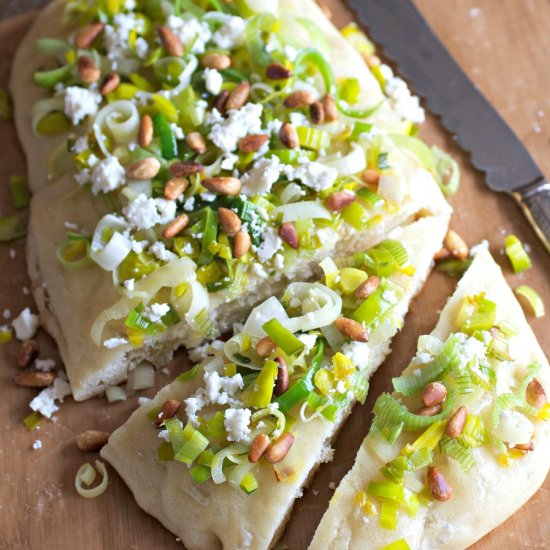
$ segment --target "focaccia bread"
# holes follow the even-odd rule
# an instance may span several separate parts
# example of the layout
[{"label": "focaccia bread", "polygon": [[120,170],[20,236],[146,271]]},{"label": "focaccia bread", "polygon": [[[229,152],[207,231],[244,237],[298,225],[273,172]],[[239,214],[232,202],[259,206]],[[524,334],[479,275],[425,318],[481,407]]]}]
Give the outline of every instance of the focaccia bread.
[{"label": "focaccia bread", "polygon": [[[178,536],[189,550],[215,548],[267,549],[273,545],[281,533],[294,501],[321,462],[331,460],[330,444],[357,399],[364,401],[370,376],[389,352],[391,340],[401,325],[412,297],[419,291],[447,228],[438,218],[424,218],[400,230],[377,247],[338,264],[340,269],[329,258],[321,263],[326,276],[319,284],[291,283],[280,302],[273,297],[254,309],[241,332],[235,334],[218,352],[159,392],[152,402],[141,406],[120,429],[114,432],[101,452],[126,482],[140,506]],[[160,408],[170,417],[181,402],[176,419],[168,420],[161,432],[152,424]],[[229,455],[237,467],[222,459]],[[287,380],[282,368],[291,373]],[[264,340],[267,332],[272,342]]]},{"label": "focaccia bread", "polygon": [[[34,107],[34,126],[63,131],[68,120],[72,132],[53,153],[49,185],[34,179],[27,260],[40,315],[59,345],[75,399],[85,399],[125,380],[128,371],[145,359],[160,367],[168,361],[177,345],[193,346],[226,330],[253,305],[285,288],[289,281],[313,277],[317,263],[326,256],[346,256],[379,242],[393,229],[427,214],[447,220],[451,212],[437,184],[457,177],[448,163],[411,134],[424,115],[417,101],[388,67],[377,65],[371,71],[360,54],[332,25],[314,2],[273,2],[273,13],[258,14],[242,9],[241,16],[202,10],[189,1],[177,16],[165,1],[154,11],[153,3],[120,3],[117,13],[98,13],[95,3],[79,20],[74,2],[67,2],[67,41],[41,39],[40,50],[54,52],[59,68],[39,71],[36,81],[50,87]],[[28,128],[33,105],[17,90],[37,66],[30,64],[15,70],[13,83],[20,128]],[[50,139],[20,130],[26,154]],[[355,28],[348,32],[363,53],[372,46]],[[45,14],[55,31],[61,23],[61,13],[53,5]],[[38,33],[36,25],[21,48],[27,58]],[[118,85],[101,95],[114,77]]]},{"label": "focaccia bread", "polygon": [[[385,393],[376,403],[373,427],[360,449],[355,464],[339,485],[311,543],[310,549],[363,549],[367,540],[369,548],[453,549],[466,548],[503,522],[526,502],[542,484],[550,467],[550,438],[549,411],[545,391],[550,390],[550,371],[548,362],[526,320],[519,304],[489,252],[481,249],[442,312],[440,320],[431,335],[420,337],[418,354],[400,378],[394,379],[394,387],[405,393],[392,394],[412,411],[437,401],[441,386],[432,384],[429,393],[423,385],[438,380],[448,389],[442,412],[433,417],[401,416],[395,411],[402,408]],[[400,434],[402,420],[406,426]]]}]

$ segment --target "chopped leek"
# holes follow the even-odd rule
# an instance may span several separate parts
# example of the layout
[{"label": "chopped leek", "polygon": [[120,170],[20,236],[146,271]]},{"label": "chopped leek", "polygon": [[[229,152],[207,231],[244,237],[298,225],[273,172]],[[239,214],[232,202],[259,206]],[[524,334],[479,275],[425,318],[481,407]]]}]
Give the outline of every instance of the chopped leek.
[{"label": "chopped leek", "polygon": [[287,355],[291,355],[303,349],[304,345],[296,336],[282,325],[278,320],[274,318],[264,324],[262,328],[275,344],[283,350]]},{"label": "chopped leek", "polygon": [[165,421],[165,427],[168,431],[170,441],[173,447],[175,460],[187,464],[192,464],[197,458],[207,447],[209,443],[208,439],[200,432],[194,428],[191,424],[187,424],[183,429],[180,420],[176,419],[170,419]]},{"label": "chopped leek", "polygon": [[310,127],[298,126],[296,129],[300,146],[306,149],[317,151],[325,149],[330,145],[330,136],[326,131]]},{"label": "chopped leek", "polygon": [[36,411],[34,411],[24,418],[23,422],[29,431],[36,429],[43,417],[40,412]]},{"label": "chopped leek", "polygon": [[411,548],[406,541],[406,539],[402,538],[384,546],[381,550],[411,550]]},{"label": "chopped leek", "polygon": [[204,208],[203,221],[203,234],[201,248],[201,252],[198,261],[199,266],[210,264],[213,259],[213,255],[209,248],[210,245],[216,240],[218,231],[218,221],[217,216],[213,209],[209,207]]},{"label": "chopped leek", "polygon": [[472,258],[468,258],[461,260],[450,258],[437,263],[436,267],[440,271],[452,277],[461,277],[467,270],[470,266],[473,260]]},{"label": "chopped leek", "polygon": [[160,112],[153,117],[153,122],[155,135],[159,138],[161,146],[161,152],[164,159],[170,160],[178,156],[178,149],[176,139],[174,133],[171,128],[166,119]]},{"label": "chopped leek", "polygon": [[294,64],[294,70],[295,74],[303,74],[312,64],[320,73],[324,83],[327,95],[335,95],[336,89],[335,79],[331,66],[322,54],[317,50],[313,48],[306,48],[301,51],[297,57]]},{"label": "chopped leek", "polygon": [[514,235],[507,235],[505,242],[505,248],[506,254],[512,265],[514,272],[518,273],[528,269],[532,266],[531,261],[524,247],[519,239]]},{"label": "chopped leek", "polygon": [[194,379],[199,371],[201,367],[200,363],[196,364],[192,368],[185,372],[181,374],[177,377],[177,380],[181,382],[185,382]]},{"label": "chopped leek", "polygon": [[49,89],[53,89],[56,85],[56,84],[64,82],[70,78],[74,66],[70,64],[48,71],[38,71],[34,73],[34,81],[37,86]]},{"label": "chopped leek", "polygon": [[379,520],[381,527],[391,530],[395,530],[397,526],[398,520],[398,514],[399,504],[395,502],[388,500],[384,499],[381,506],[380,511],[380,516]]},{"label": "chopped leek", "polygon": [[521,285],[515,290],[515,294],[524,299],[529,305],[536,318],[544,317],[545,313],[545,308],[544,303],[540,295],[533,289],[527,285]]},{"label": "chopped leek", "polygon": [[69,239],[57,247],[56,255],[62,266],[68,269],[79,269],[94,264],[90,256],[90,239]]},{"label": "chopped leek", "polygon": [[272,32],[278,22],[276,18],[272,13],[260,13],[252,17],[248,22],[246,27],[244,36],[250,59],[253,60],[254,64],[260,67],[264,67],[271,62],[271,57],[267,51],[262,36],[263,33]]},{"label": "chopped leek", "polygon": [[9,327],[4,329],[0,330],[0,344],[5,344],[11,341],[13,337],[12,331]]},{"label": "chopped leek", "polygon": [[9,180],[9,188],[12,202],[14,207],[17,209],[27,207],[30,201],[30,197],[29,192],[26,186],[24,178],[20,176],[11,176]]},{"label": "chopped leek", "polygon": [[368,296],[355,311],[353,314],[353,319],[361,323],[367,328],[376,328],[387,316],[399,301],[402,291],[402,289],[387,279],[383,284],[379,285],[375,292]]},{"label": "chopped leek", "polygon": [[448,154],[436,146],[432,146],[432,150],[434,159],[434,164],[433,171],[437,182],[444,195],[449,196],[454,195],[458,190],[460,182],[460,172],[457,162]]},{"label": "chopped leek", "polygon": [[262,368],[259,374],[252,384],[242,392],[242,401],[249,406],[255,407],[259,409],[266,407],[271,402],[274,386],[278,371],[278,363],[274,361],[268,360]]},{"label": "chopped leek", "polygon": [[0,217],[0,242],[9,242],[20,238],[26,236],[26,230],[21,219],[17,216],[8,216],[6,217]]},{"label": "chopped leek", "polygon": [[475,464],[474,458],[471,449],[463,445],[458,439],[449,437],[445,433],[440,442],[441,452],[449,456],[458,462],[465,472],[469,472]]},{"label": "chopped leek", "polygon": [[172,445],[168,441],[163,441],[157,448],[157,462],[170,462],[174,460],[174,453]]}]

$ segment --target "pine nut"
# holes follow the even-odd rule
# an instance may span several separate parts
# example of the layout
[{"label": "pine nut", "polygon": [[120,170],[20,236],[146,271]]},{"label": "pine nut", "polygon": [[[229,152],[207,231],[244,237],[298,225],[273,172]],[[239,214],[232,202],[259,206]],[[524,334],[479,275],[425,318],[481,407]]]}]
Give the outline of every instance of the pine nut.
[{"label": "pine nut", "polygon": [[171,399],[165,402],[162,406],[155,419],[154,424],[157,427],[161,427],[165,420],[173,418],[176,414],[181,406],[181,402],[177,400]]},{"label": "pine nut", "polygon": [[95,23],[86,26],[79,31],[78,32],[75,37],[75,46],[79,49],[88,49],[103,30],[105,25],[102,23]]},{"label": "pine nut", "polygon": [[436,405],[428,407],[422,407],[417,410],[415,414],[419,416],[434,416],[442,412],[442,408],[441,404],[438,405]]},{"label": "pine nut", "polygon": [[325,122],[332,122],[338,119],[338,112],[335,100],[331,95],[327,95],[322,99],[322,103],[324,108]]},{"label": "pine nut", "polygon": [[99,90],[100,94],[104,96],[114,91],[120,84],[120,76],[116,73],[108,73],[105,77],[101,85]]},{"label": "pine nut", "polygon": [[264,433],[259,433],[252,441],[249,450],[248,455],[248,459],[250,463],[254,463],[258,462],[265,452],[269,446],[270,440],[268,436]]},{"label": "pine nut", "polygon": [[352,319],[344,317],[338,317],[334,322],[335,327],[345,336],[350,339],[357,342],[368,342],[368,332],[366,328],[360,323]]},{"label": "pine nut", "polygon": [[55,378],[55,374],[51,372],[23,372],[16,375],[15,380],[15,384],[26,387],[34,387],[41,388],[46,387],[52,384]]},{"label": "pine nut", "polygon": [[201,59],[201,64],[203,67],[215,69],[221,71],[228,69],[231,65],[231,58],[227,55],[215,52],[204,54]]},{"label": "pine nut", "polygon": [[198,154],[202,154],[206,152],[207,146],[205,138],[198,132],[190,132],[186,137],[186,142],[191,150]]},{"label": "pine nut", "polygon": [[450,438],[455,438],[461,435],[465,425],[467,418],[468,413],[466,406],[461,406],[453,415],[448,422],[446,426],[446,433]]},{"label": "pine nut", "polygon": [[106,445],[110,435],[109,432],[100,431],[96,430],[87,430],[77,436],[76,441],[78,448],[83,452],[95,452],[99,451],[102,447]]},{"label": "pine nut", "polygon": [[299,249],[299,240],[297,232],[293,224],[289,222],[285,222],[279,227],[278,234],[281,239],[293,249]]},{"label": "pine nut", "polygon": [[227,208],[219,207],[217,211],[219,221],[221,229],[226,232],[229,236],[233,236],[239,232],[241,228],[242,223],[238,215],[233,211]]},{"label": "pine nut", "polygon": [[36,340],[27,340],[22,342],[19,348],[17,358],[17,365],[21,368],[25,368],[29,367],[38,356],[39,352],[39,346]]},{"label": "pine nut", "polygon": [[161,166],[160,162],[154,157],[148,157],[138,161],[131,165],[126,170],[126,174],[129,179],[142,180],[148,180],[154,178],[160,170]]},{"label": "pine nut", "polygon": [[358,287],[355,292],[355,296],[360,299],[365,299],[374,293],[377,289],[380,283],[380,279],[376,276],[372,275],[374,276],[369,276],[367,280]]},{"label": "pine nut", "polygon": [[521,450],[519,451],[529,452],[534,450],[534,443],[531,439],[531,441],[522,444],[518,444],[514,446],[514,449]]},{"label": "pine nut", "polygon": [[372,169],[368,169],[364,171],[363,171],[361,175],[361,178],[363,182],[369,185],[377,186],[379,183],[380,177],[380,173],[376,170]]},{"label": "pine nut", "polygon": [[533,378],[529,383],[526,389],[526,399],[529,405],[534,407],[539,408],[543,407],[547,402],[547,397],[544,388],[536,378]]},{"label": "pine nut", "polygon": [[285,98],[284,103],[285,107],[293,109],[311,105],[316,99],[315,95],[311,91],[307,90],[296,90],[290,94]]},{"label": "pine nut", "polygon": [[296,129],[290,123],[286,122],[281,127],[279,133],[279,137],[284,146],[290,149],[296,149],[299,145],[299,138]]},{"label": "pine nut", "polygon": [[267,66],[266,70],[266,74],[269,79],[274,80],[284,80],[290,78],[292,75],[292,71],[283,65],[276,63],[272,63]]},{"label": "pine nut", "polygon": [[166,184],[164,190],[164,197],[169,200],[176,200],[182,195],[189,185],[189,181],[184,177],[176,177],[170,179]]},{"label": "pine nut", "polygon": [[178,57],[182,57],[185,50],[183,44],[178,36],[173,33],[169,28],[165,27],[160,27],[158,31],[159,37],[163,47],[167,52],[171,56]]},{"label": "pine nut", "polygon": [[451,255],[458,259],[463,260],[468,256],[469,251],[467,246],[463,239],[453,230],[449,230],[445,239],[445,247],[450,251]]},{"label": "pine nut", "polygon": [[270,463],[278,463],[282,461],[287,455],[291,448],[294,442],[294,436],[289,432],[284,432],[278,440],[270,445],[265,452],[264,455],[265,460]]},{"label": "pine nut", "polygon": [[217,97],[214,103],[214,108],[217,110],[221,113],[225,113],[226,109],[226,103],[229,96],[229,94],[228,90],[224,89],[223,89]]},{"label": "pine nut", "polygon": [[319,101],[314,101],[310,106],[310,116],[313,123],[317,125],[321,124],[325,121],[325,116],[323,104]]},{"label": "pine nut", "polygon": [[272,352],[276,350],[277,346],[269,336],[265,336],[258,341],[255,347],[256,354],[261,357],[265,357],[269,356]]},{"label": "pine nut", "polygon": [[91,84],[96,82],[100,79],[101,75],[101,71],[90,57],[82,56],[78,59],[77,66],[79,77],[82,81],[87,84]]},{"label": "pine nut", "polygon": [[273,360],[278,363],[278,369],[277,376],[274,389],[274,395],[279,396],[286,392],[288,388],[289,384],[289,376],[285,360],[279,357],[277,357]]},{"label": "pine nut", "polygon": [[243,81],[238,84],[230,94],[225,103],[225,110],[228,111],[233,110],[237,110],[244,106],[244,105],[248,99],[250,91],[250,85],[247,81]]},{"label": "pine nut", "polygon": [[153,123],[151,117],[147,114],[143,114],[141,118],[138,133],[138,142],[140,147],[144,148],[148,147],[151,143],[153,139],[154,130],[153,129]]},{"label": "pine nut", "polygon": [[441,261],[441,260],[449,258],[452,254],[444,247],[442,247],[434,256],[434,261]]},{"label": "pine nut", "polygon": [[436,500],[444,502],[452,498],[453,494],[452,489],[443,475],[437,468],[430,466],[427,473],[428,485],[433,496]]},{"label": "pine nut", "polygon": [[226,195],[233,196],[238,195],[241,189],[241,183],[239,179],[232,177],[213,177],[209,178],[202,179],[202,185],[211,191]]},{"label": "pine nut", "polygon": [[189,223],[189,217],[185,214],[181,214],[172,221],[166,227],[163,231],[163,236],[166,238],[173,238],[186,229]]},{"label": "pine nut", "polygon": [[232,252],[234,257],[239,258],[243,256],[247,253],[250,248],[251,244],[251,239],[248,233],[242,231],[238,231],[235,235],[233,239]]},{"label": "pine nut", "polygon": [[437,405],[441,403],[445,400],[447,393],[446,386],[439,382],[431,382],[426,385],[423,390],[422,395],[422,401],[426,407],[431,407]]},{"label": "pine nut", "polygon": [[258,151],[269,139],[269,136],[266,134],[255,134],[253,135],[249,135],[242,138],[239,141],[238,147],[241,152],[247,154]]},{"label": "pine nut", "polygon": [[170,165],[169,171],[172,176],[178,177],[189,176],[198,173],[202,172],[204,168],[203,165],[195,161],[183,161],[179,162],[176,162]]},{"label": "pine nut", "polygon": [[338,191],[331,194],[328,198],[326,202],[327,207],[332,211],[340,211],[350,204],[355,201],[355,196],[353,193],[343,190],[345,191]]}]

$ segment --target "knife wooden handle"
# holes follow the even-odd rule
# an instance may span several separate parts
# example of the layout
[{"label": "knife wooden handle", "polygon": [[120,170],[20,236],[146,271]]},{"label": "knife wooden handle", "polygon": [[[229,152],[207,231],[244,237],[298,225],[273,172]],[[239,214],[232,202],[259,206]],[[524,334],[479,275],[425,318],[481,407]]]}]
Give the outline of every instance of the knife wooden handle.
[{"label": "knife wooden handle", "polygon": [[536,233],[550,254],[550,183],[545,181],[540,181],[520,189],[512,194],[520,205]]}]

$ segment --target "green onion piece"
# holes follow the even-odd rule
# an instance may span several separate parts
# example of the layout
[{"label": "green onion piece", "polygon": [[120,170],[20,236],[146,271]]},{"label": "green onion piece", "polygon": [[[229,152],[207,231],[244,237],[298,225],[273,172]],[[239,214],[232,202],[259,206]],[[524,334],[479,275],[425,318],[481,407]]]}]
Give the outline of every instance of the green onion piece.
[{"label": "green onion piece", "polygon": [[456,439],[451,438],[445,434],[440,441],[441,452],[449,456],[458,462],[465,472],[469,472],[475,464],[475,461],[471,449],[464,446]]},{"label": "green onion piece", "polygon": [[43,417],[42,416],[40,412],[36,411],[35,411],[31,413],[22,421],[29,431],[30,431],[34,430],[39,424]]},{"label": "green onion piece", "polygon": [[277,377],[278,367],[278,363],[270,360],[265,363],[257,377],[250,386],[243,391],[242,395],[242,399],[245,404],[260,409],[266,407],[270,404],[272,398],[275,381]]},{"label": "green onion piece", "polygon": [[389,462],[384,466],[380,469],[380,473],[390,481],[396,483],[400,483],[403,479],[405,473],[409,471],[409,460],[404,456],[402,455]]},{"label": "green onion piece", "polygon": [[194,482],[198,485],[210,479],[211,479],[211,469],[209,466],[201,465],[197,465],[192,467],[189,471],[192,478]]},{"label": "green onion piece", "polygon": [[457,316],[457,324],[461,325],[460,321],[462,321],[462,330],[468,334],[472,334],[477,331],[488,330],[492,328],[496,321],[496,304],[484,297],[484,293],[471,298],[466,298],[462,309]]},{"label": "green onion piece", "polygon": [[23,177],[13,175],[15,176],[10,176],[9,183],[9,188],[12,202],[14,207],[18,209],[28,206],[30,199],[30,195],[26,186],[25,181]]},{"label": "green onion piece", "polygon": [[65,41],[59,39],[49,38],[41,38],[36,41],[36,45],[38,53],[52,55],[60,55],[65,53],[70,50],[69,44]]},{"label": "green onion piece", "polygon": [[330,135],[326,131],[315,128],[299,126],[296,129],[300,146],[306,149],[317,151],[327,148],[330,144]]},{"label": "green onion piece", "polygon": [[514,235],[508,235],[505,240],[505,252],[511,263],[515,273],[518,273],[530,268],[532,265],[531,261],[520,240]]},{"label": "green onion piece", "polygon": [[65,269],[80,269],[93,264],[93,262],[90,256],[90,240],[80,239],[73,240],[69,239],[57,247],[56,253],[58,260]]},{"label": "green onion piece", "polygon": [[395,502],[389,500],[383,499],[380,510],[380,519],[379,517],[380,526],[386,529],[395,530],[397,526],[398,520],[398,514],[399,504]]},{"label": "green onion piece", "polygon": [[488,442],[488,438],[483,420],[480,416],[472,414],[468,414],[467,419],[462,432],[457,439],[463,447],[478,447]]},{"label": "green onion piece", "polygon": [[457,163],[450,155],[436,146],[432,146],[432,150],[434,161],[433,171],[437,182],[444,195],[449,196],[454,195],[458,190],[460,182],[460,171]]},{"label": "green onion piece", "polygon": [[367,328],[374,328],[380,324],[388,314],[393,307],[398,303],[401,295],[401,289],[389,281],[385,281],[384,284],[380,285],[375,292],[365,299],[352,315],[353,319],[363,324]]},{"label": "green onion piece", "polygon": [[0,217],[0,242],[9,242],[20,238],[26,236],[26,230],[24,225],[21,219],[17,216],[10,216],[6,217]]},{"label": "green onion piece", "polygon": [[374,191],[366,187],[362,187],[356,191],[356,195],[368,203],[371,207],[375,209],[380,207],[386,202],[383,198]]},{"label": "green onion piece", "polygon": [[143,303],[141,303],[129,313],[125,321],[125,326],[129,329],[134,330],[148,336],[153,336],[162,332],[163,328],[159,323],[153,323],[142,315],[145,308]]},{"label": "green onion piece", "polygon": [[336,88],[335,79],[332,68],[324,56],[317,50],[313,48],[308,48],[301,51],[294,62],[294,74],[299,75],[307,71],[308,68],[312,65],[318,69],[323,79],[325,85],[326,93],[331,95],[335,95]]},{"label": "green onion piece", "polygon": [[539,318],[545,315],[545,308],[544,303],[540,295],[533,289],[527,285],[521,285],[515,290],[515,294],[520,297],[524,298],[529,305],[536,318]]},{"label": "green onion piece", "polygon": [[381,550],[411,550],[410,546],[408,544],[404,538],[395,541],[389,544],[384,546]]},{"label": "green onion piece", "polygon": [[64,82],[70,78],[73,67],[73,64],[69,64],[58,68],[47,71],[39,71],[35,72],[33,77],[35,85],[48,89],[52,89],[59,83]]},{"label": "green onion piece", "polygon": [[178,149],[175,135],[165,117],[161,113],[157,113],[153,118],[154,133],[159,137],[161,146],[161,153],[164,159],[170,160],[178,156]]},{"label": "green onion piece", "polygon": [[405,487],[400,484],[388,481],[371,481],[368,486],[367,491],[368,495],[390,500],[398,503],[403,504],[405,499],[404,494]]},{"label": "green onion piece", "polygon": [[423,447],[417,450],[416,450],[409,456],[408,461],[410,470],[415,471],[423,468],[429,465],[433,462],[433,455],[432,450],[427,447]]},{"label": "green onion piece", "polygon": [[272,32],[277,24],[277,18],[272,14],[267,12],[258,14],[252,17],[248,22],[244,33],[245,43],[250,58],[254,64],[260,67],[266,67],[271,61],[271,57],[266,50],[264,41],[262,37],[262,33]]},{"label": "green onion piece", "polygon": [[218,440],[225,440],[227,435],[225,428],[224,421],[224,413],[218,410],[208,421],[206,425],[206,431],[209,437]]},{"label": "green onion piece", "polygon": [[12,115],[12,111],[10,99],[8,94],[6,90],[0,87],[0,120],[6,121],[10,119]]},{"label": "green onion piece", "polygon": [[403,452],[411,456],[423,449],[429,451],[433,451],[438,444],[445,431],[446,425],[447,424],[446,420],[440,420],[428,427],[413,443],[408,445],[404,448]]},{"label": "green onion piece", "polygon": [[203,308],[195,317],[193,321],[196,326],[201,333],[206,338],[211,338],[216,336],[216,329],[207,309]]},{"label": "green onion piece", "polygon": [[461,277],[467,270],[470,266],[473,260],[472,258],[467,258],[463,260],[453,259],[447,259],[437,263],[436,266],[438,270],[450,276],[455,277]]},{"label": "green onion piece", "polygon": [[279,410],[284,413],[288,412],[297,404],[306,400],[314,388],[313,378],[321,366],[324,353],[324,341],[318,338],[317,348],[315,354],[305,375],[294,384],[284,393],[275,400],[279,405]]},{"label": "green onion piece", "polygon": [[262,328],[275,344],[283,350],[287,355],[291,355],[303,349],[304,345],[296,336],[282,325],[278,320],[274,318],[264,324]]},{"label": "green onion piece", "polygon": [[383,104],[385,100],[382,100],[373,106],[369,108],[365,109],[355,109],[349,106],[344,100],[338,99],[336,103],[339,111],[343,114],[349,117],[353,118],[362,119],[366,119],[373,115]]},{"label": "green onion piece", "polygon": [[158,264],[153,256],[144,252],[137,254],[135,252],[131,251],[119,266],[118,269],[118,275],[121,280],[135,279],[139,279],[151,273],[157,268]]},{"label": "green onion piece", "polygon": [[212,253],[209,249],[210,244],[216,240],[218,232],[218,221],[217,216],[213,209],[207,206],[204,210],[203,224],[204,223],[203,235],[200,254],[198,260],[199,266],[207,265],[213,261],[214,257]]},{"label": "green onion piece", "polygon": [[13,339],[13,335],[11,329],[7,328],[5,330],[1,330],[0,333],[0,344],[4,344],[8,343]]},{"label": "green onion piece", "polygon": [[191,464],[206,448],[209,442],[207,438],[189,423],[183,429],[179,420],[176,418],[165,421],[165,427],[168,431],[169,436],[174,452],[174,459],[187,464]]},{"label": "green onion piece", "polygon": [[437,380],[441,380],[446,374],[460,365],[461,359],[461,351],[460,342],[455,334],[450,334],[442,349],[441,353],[433,359],[431,363],[422,368],[419,375],[413,373],[409,374],[404,374],[399,377],[393,378],[392,382],[394,390],[406,396],[410,396],[420,391],[430,382]]},{"label": "green onion piece", "polygon": [[409,259],[408,253],[406,249],[403,244],[398,241],[390,239],[386,239],[375,248],[380,249],[387,250],[391,255],[394,260],[399,267],[406,265],[408,263]]},{"label": "green onion piece", "polygon": [[170,462],[174,460],[174,453],[172,445],[168,441],[163,441],[157,448],[157,462]]},{"label": "green onion piece", "polygon": [[350,376],[350,388],[355,398],[359,403],[363,404],[365,403],[369,387],[368,381],[365,375],[361,371],[357,370]]},{"label": "green onion piece", "polygon": [[191,369],[179,375],[176,379],[180,382],[185,382],[194,379],[201,367],[201,363],[197,363],[199,364],[194,365]]}]

